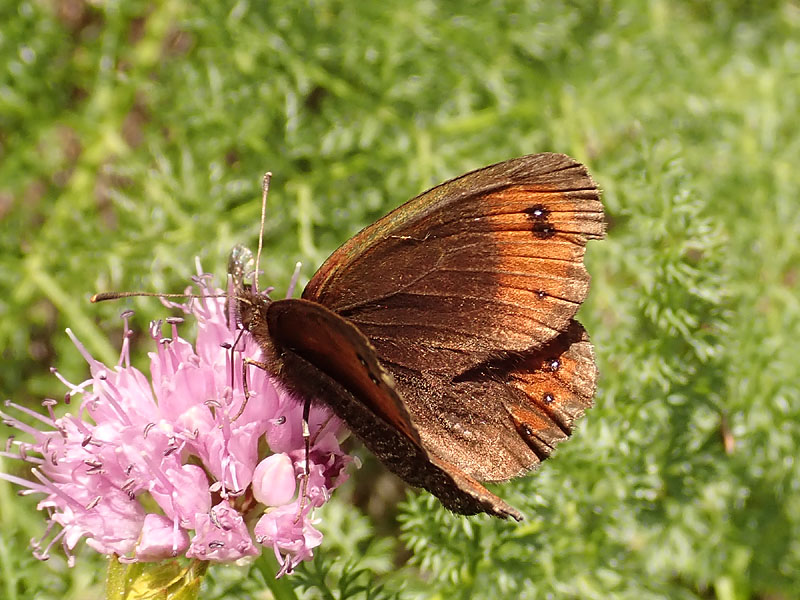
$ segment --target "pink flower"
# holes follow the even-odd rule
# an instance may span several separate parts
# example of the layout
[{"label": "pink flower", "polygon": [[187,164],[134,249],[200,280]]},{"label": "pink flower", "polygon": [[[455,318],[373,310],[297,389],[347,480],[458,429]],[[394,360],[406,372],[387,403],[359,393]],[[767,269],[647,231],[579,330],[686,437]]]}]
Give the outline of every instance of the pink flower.
[{"label": "pink flower", "polygon": [[281,506],[290,502],[294,496],[296,487],[295,468],[291,459],[287,454],[274,454],[261,461],[255,470],[253,478],[253,494],[256,500],[268,506]]},{"label": "pink flower", "polygon": [[138,561],[157,561],[167,556],[172,556],[183,554],[189,546],[189,535],[185,530],[181,529],[176,530],[174,521],[162,515],[154,513],[150,513],[145,516],[136,550]]},{"label": "pink flower", "polygon": [[259,551],[253,543],[248,532],[241,514],[224,499],[209,512],[198,515],[195,524],[195,536],[187,553],[186,557],[222,562],[234,561],[244,557],[258,555]]},{"label": "pink flower", "polygon": [[[257,541],[263,545],[272,546],[279,561],[283,555],[289,555],[295,558],[296,564],[311,557],[313,548],[319,546],[322,540],[322,535],[312,524],[310,518],[296,519],[296,508],[292,505],[286,505],[268,512],[258,520],[254,531]],[[280,575],[290,572],[294,565],[284,560]]]},{"label": "pink flower", "polygon": [[[157,351],[150,353],[150,379],[129,364],[129,313],[123,314],[125,333],[120,362],[112,369],[95,360],[68,329],[68,334],[89,365],[92,377],[75,386],[56,373],[69,390],[65,399],[81,398],[76,413],[55,417],[52,400],[44,401],[48,417],[12,403],[5,404],[43,424],[40,430],[0,411],[4,422],[29,435],[33,442],[10,442],[3,456],[22,459],[33,465],[31,481],[0,473],[0,477],[25,487],[24,493],[44,494],[37,507],[50,515],[47,533],[34,546],[36,556],[46,560],[53,545],[60,542],[72,562],[72,550],[82,537],[97,552],[119,555],[124,561],[154,561],[180,555],[212,561],[229,562],[260,554],[259,544],[272,548],[282,565],[279,575],[290,572],[300,561],[310,558],[323,537],[313,525],[314,511],[329,499],[331,491],[346,479],[345,469],[350,460],[338,445],[341,423],[322,407],[312,406],[310,420],[312,446],[308,457],[309,479],[305,483],[306,461],[302,431],[302,402],[282,390],[263,370],[248,364],[246,374],[250,396],[245,405],[242,381],[243,357],[260,360],[260,349],[248,333],[228,325],[225,296],[208,286],[209,276],[201,275],[196,280],[202,297],[183,304],[166,303],[197,319],[197,338],[194,346],[178,335],[183,318],[170,318],[150,326]],[[266,440],[272,454],[259,456],[259,440]],[[255,523],[255,544],[246,523]]]}]

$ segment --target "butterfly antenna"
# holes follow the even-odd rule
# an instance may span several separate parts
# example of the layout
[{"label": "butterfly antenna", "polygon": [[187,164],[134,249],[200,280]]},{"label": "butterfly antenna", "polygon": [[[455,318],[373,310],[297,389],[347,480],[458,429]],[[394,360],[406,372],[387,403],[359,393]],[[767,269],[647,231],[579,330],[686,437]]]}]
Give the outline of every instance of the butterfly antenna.
[{"label": "butterfly antenna", "polygon": [[226,297],[228,294],[202,294],[180,293],[167,293],[145,292],[102,292],[93,295],[90,300],[93,303],[111,300],[116,300],[131,297],[147,297],[170,298],[199,298],[222,297]]},{"label": "butterfly antenna", "polygon": [[266,212],[266,205],[272,173],[270,172],[266,172],[263,177],[262,184],[262,197],[261,218],[258,245],[256,257],[253,287],[256,293],[258,290],[258,280],[260,259],[263,245],[264,232]]}]

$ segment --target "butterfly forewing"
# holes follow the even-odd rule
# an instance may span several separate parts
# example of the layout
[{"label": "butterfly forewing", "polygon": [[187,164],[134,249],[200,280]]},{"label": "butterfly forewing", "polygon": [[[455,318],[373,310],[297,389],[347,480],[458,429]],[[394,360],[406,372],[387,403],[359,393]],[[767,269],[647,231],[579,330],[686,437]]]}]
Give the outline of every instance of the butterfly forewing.
[{"label": "butterfly forewing", "polygon": [[547,154],[524,157],[479,170],[438,186],[407,203],[349,241],[329,258],[307,287],[302,297],[322,303],[353,322],[373,342],[382,360],[411,368],[437,369],[455,374],[486,359],[493,351],[522,351],[544,345],[567,327],[587,293],[589,278],[582,262],[586,240],[603,235],[604,221],[598,190],[583,166],[562,155]]}]

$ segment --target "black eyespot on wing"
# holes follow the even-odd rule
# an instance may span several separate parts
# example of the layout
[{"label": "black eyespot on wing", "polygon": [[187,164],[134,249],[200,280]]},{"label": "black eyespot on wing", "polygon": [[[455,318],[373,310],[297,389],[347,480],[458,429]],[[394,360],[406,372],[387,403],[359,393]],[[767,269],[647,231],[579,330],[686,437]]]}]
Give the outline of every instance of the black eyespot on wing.
[{"label": "black eyespot on wing", "polygon": [[546,239],[552,237],[556,232],[555,228],[549,220],[550,212],[543,204],[536,204],[524,210],[528,216],[532,223],[532,231],[539,239]]}]

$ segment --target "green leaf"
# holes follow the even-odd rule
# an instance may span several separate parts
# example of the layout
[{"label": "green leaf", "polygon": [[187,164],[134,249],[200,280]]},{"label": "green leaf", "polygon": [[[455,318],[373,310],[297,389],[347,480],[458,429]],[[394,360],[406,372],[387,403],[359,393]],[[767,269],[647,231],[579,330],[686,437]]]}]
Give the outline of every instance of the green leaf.
[{"label": "green leaf", "polygon": [[163,561],[159,563],[139,563],[125,564],[120,562],[117,557],[110,557],[108,564],[106,583],[106,596],[108,600],[196,600],[199,596],[200,586],[208,566],[207,562],[191,561],[188,566],[182,565],[180,561],[174,560]]}]

